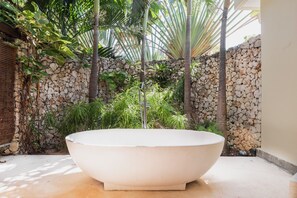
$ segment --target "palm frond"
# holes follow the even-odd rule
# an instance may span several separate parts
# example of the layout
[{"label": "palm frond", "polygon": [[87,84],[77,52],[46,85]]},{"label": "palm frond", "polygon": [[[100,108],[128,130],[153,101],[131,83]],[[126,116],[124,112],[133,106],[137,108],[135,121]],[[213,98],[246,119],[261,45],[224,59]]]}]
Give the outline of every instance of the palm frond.
[{"label": "palm frond", "polygon": [[[154,37],[158,38],[161,45],[155,46],[160,48],[159,50],[163,52],[170,58],[174,58],[176,59],[184,57],[185,40],[186,14],[185,4],[183,2],[177,1],[173,3],[168,3],[168,1],[164,1],[164,7],[167,9],[161,11],[159,20],[150,24],[150,32]],[[192,57],[196,57],[206,53],[219,44],[220,27],[222,11],[223,1],[216,1],[212,4],[201,1],[196,1],[193,5],[192,15],[191,44]],[[227,28],[227,37],[233,33],[238,29],[243,26],[256,19],[256,17],[252,17],[249,12],[238,11],[234,9],[234,4],[232,4],[229,12]]]}]

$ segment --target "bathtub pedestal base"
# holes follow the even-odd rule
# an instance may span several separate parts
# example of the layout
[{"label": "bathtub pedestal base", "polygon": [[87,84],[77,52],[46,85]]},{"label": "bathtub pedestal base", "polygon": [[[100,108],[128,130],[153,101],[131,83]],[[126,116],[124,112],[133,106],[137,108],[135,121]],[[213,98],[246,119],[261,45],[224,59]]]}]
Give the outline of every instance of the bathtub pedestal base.
[{"label": "bathtub pedestal base", "polygon": [[129,186],[119,185],[108,183],[104,183],[104,190],[185,190],[186,188],[186,184],[182,184],[169,186]]}]

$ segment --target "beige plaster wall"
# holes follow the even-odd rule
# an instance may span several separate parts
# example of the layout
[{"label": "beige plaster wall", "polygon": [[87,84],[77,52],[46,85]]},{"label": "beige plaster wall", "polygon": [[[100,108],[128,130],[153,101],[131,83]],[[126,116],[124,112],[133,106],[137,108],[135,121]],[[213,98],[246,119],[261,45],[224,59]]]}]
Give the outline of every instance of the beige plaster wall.
[{"label": "beige plaster wall", "polygon": [[262,150],[277,157],[297,165],[297,0],[261,0],[262,39],[262,126]]}]

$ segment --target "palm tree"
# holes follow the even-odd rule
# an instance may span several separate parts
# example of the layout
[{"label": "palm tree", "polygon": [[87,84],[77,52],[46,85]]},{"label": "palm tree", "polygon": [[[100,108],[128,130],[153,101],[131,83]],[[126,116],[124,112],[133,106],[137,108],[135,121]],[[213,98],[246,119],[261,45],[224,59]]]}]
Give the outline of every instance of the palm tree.
[{"label": "palm tree", "polygon": [[[155,43],[161,53],[165,53],[168,58],[173,59],[185,58],[185,48],[187,12],[187,7],[184,1],[176,1],[172,3],[168,0],[164,0],[162,4],[164,8],[160,10],[160,15],[159,20],[155,20],[153,23],[149,25],[148,31],[156,40],[151,39],[150,42]],[[220,38],[220,30],[223,6],[223,1],[219,0],[201,0],[197,1],[192,1],[191,36],[191,57],[197,57],[208,52],[219,44]],[[240,11],[233,9],[231,9],[228,16],[228,23],[227,36],[231,35],[236,30],[252,21],[256,20],[256,17],[252,16],[249,12]],[[235,6],[233,2],[230,6],[231,7]]]},{"label": "palm tree", "polygon": [[100,0],[94,0],[94,33],[93,52],[92,65],[91,70],[89,86],[89,102],[93,102],[96,98],[98,93],[98,82],[99,68],[97,63],[98,61],[98,46],[99,28],[98,30],[99,22],[99,14]]},{"label": "palm tree", "polygon": [[191,103],[190,99],[191,87],[191,74],[190,70],[191,60],[191,24],[192,4],[192,0],[187,0],[187,13],[186,30],[186,34],[185,53],[185,64],[184,83],[184,112],[186,115],[189,122],[191,121]]},{"label": "palm tree", "polygon": [[25,9],[32,9],[32,2],[36,3],[42,12],[46,14],[48,19],[51,23],[55,25],[62,35],[66,37],[73,38],[77,35],[90,29],[94,26],[90,23],[89,23],[92,18],[92,12],[94,4],[92,0],[38,0],[30,0],[25,3]]},{"label": "palm tree", "polygon": [[219,82],[218,99],[217,116],[216,120],[217,124],[219,130],[224,133],[225,141],[223,153],[228,153],[227,140],[228,136],[227,125],[227,117],[226,96],[226,47],[225,43],[226,39],[226,32],[227,20],[228,12],[230,4],[230,0],[225,0],[224,3],[223,13],[222,18],[221,28],[220,47],[220,52],[219,56],[220,60],[219,71]]},{"label": "palm tree", "polygon": [[[178,1],[164,0],[162,1],[151,1],[146,39],[146,56],[147,60],[163,59],[167,57],[173,59],[185,58],[186,21],[187,11],[185,1]],[[222,13],[223,1],[215,0],[192,1],[191,37],[191,57],[197,57],[206,53],[219,44],[221,15]],[[141,61],[142,31],[142,19],[144,18],[145,6],[148,0],[133,0],[132,9],[125,12],[128,19],[128,23],[121,23],[121,25],[116,24],[117,28],[113,29],[114,46],[117,50],[117,54],[131,61]],[[232,9],[229,14],[228,19],[228,27],[227,36],[231,34],[244,25],[256,19],[249,13],[241,13],[244,11],[239,11]],[[123,21],[118,16],[116,21]],[[101,9],[103,9],[103,3],[101,3]],[[102,26],[101,20],[99,25]],[[232,3],[230,6],[234,6]]]},{"label": "palm tree", "polygon": [[146,44],[147,40],[146,37],[147,25],[149,12],[150,6],[150,0],[146,1],[148,2],[143,2],[144,4],[144,14],[142,28],[142,37],[141,54],[141,66],[140,81],[143,82],[144,82],[145,74],[145,65],[146,57],[145,53],[146,49]]}]

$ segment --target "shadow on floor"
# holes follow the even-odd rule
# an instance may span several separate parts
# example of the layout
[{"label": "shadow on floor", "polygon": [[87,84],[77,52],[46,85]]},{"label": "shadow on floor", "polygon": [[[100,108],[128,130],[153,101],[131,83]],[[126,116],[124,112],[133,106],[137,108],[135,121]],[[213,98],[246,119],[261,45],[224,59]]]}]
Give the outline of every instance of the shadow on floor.
[{"label": "shadow on floor", "polygon": [[68,198],[91,197],[98,197],[119,198],[117,197],[126,198],[160,198],[164,197],[169,198],[175,198],[177,197],[182,198],[205,197],[211,197],[211,190],[208,186],[203,180],[199,180],[194,182],[189,183],[185,191],[104,191],[103,187],[103,183],[90,179],[88,182],[82,183],[78,186],[75,187],[71,190],[56,196],[58,198]]},{"label": "shadow on floor", "polygon": [[69,155],[39,155],[23,156],[19,155],[17,156],[8,156],[4,158],[7,162],[0,164],[0,197],[57,198],[82,198],[86,197],[93,198],[181,198],[239,198],[279,197],[284,198],[288,197],[289,189],[289,181],[292,176],[273,165],[259,158],[242,157],[221,157],[215,165],[199,180],[188,184],[185,191],[104,191],[103,184],[85,175],[74,163]]},{"label": "shadow on floor", "polygon": [[[6,166],[0,166],[0,197],[3,195],[9,197],[28,197],[32,198],[37,197],[53,197],[62,198],[101,197],[99,198],[105,197],[114,198],[118,197],[127,198],[139,197],[146,198],[178,197],[191,198],[194,196],[205,197],[210,197],[212,189],[206,182],[200,179],[200,180],[187,184],[186,191],[104,191],[102,183],[95,180],[82,173],[80,169],[76,167],[72,160],[69,156],[65,156],[54,162],[46,160],[48,157],[42,158],[36,163],[24,163],[25,160],[14,161],[14,163],[7,162]],[[9,175],[5,176],[5,172],[10,172],[14,172],[13,176]]]}]

